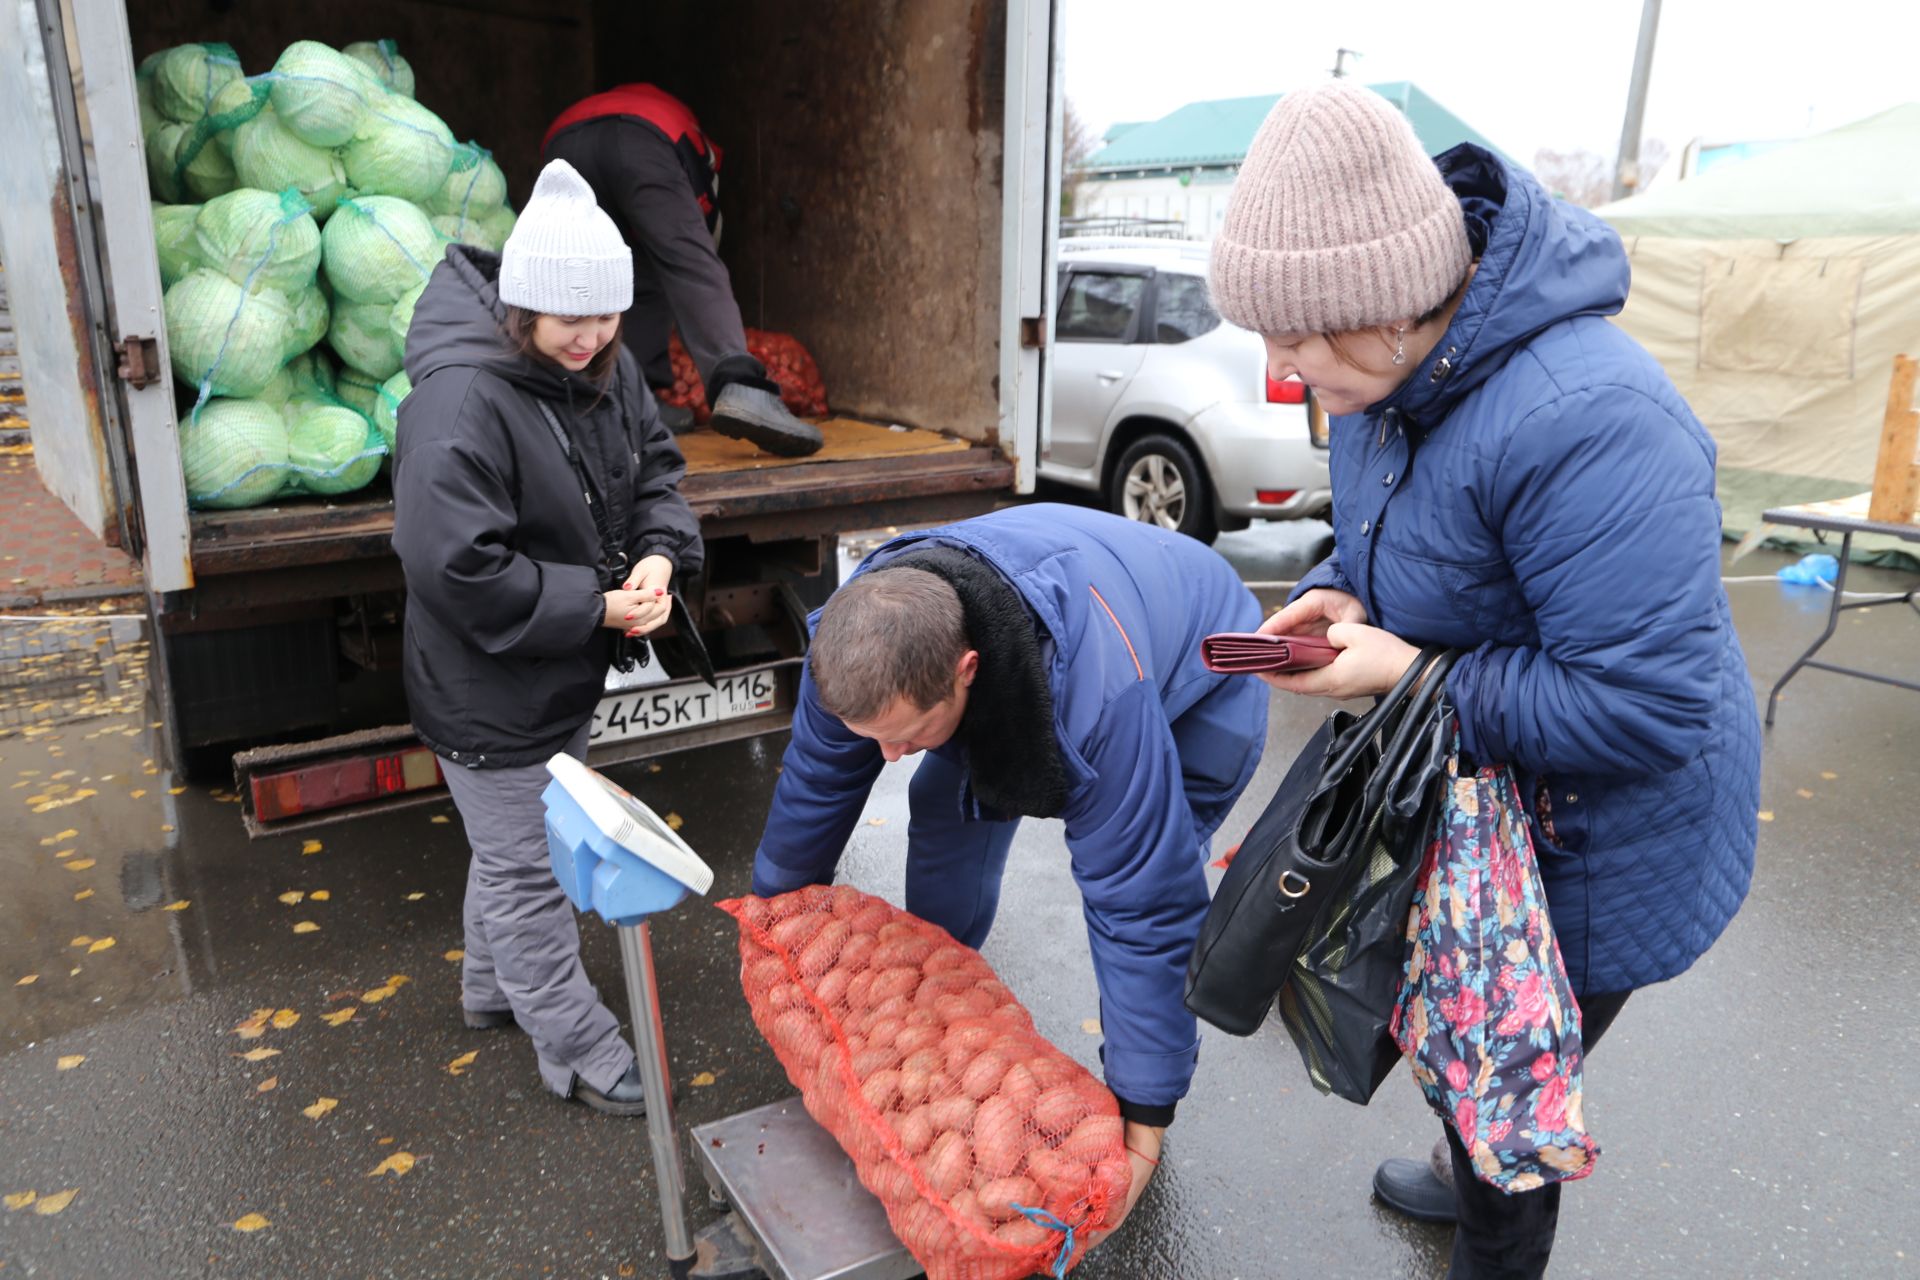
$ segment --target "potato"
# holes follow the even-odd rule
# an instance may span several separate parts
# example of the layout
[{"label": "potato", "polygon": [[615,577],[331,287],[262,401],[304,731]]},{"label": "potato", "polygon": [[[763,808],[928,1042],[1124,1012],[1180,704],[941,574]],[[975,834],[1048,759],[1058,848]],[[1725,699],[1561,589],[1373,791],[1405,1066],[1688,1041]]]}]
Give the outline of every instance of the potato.
[{"label": "potato", "polygon": [[933,1011],[942,1023],[949,1024],[984,1016],[993,1012],[994,1007],[984,994],[976,990],[970,992],[939,994],[933,1003]]},{"label": "potato", "polygon": [[[1032,1111],[1032,1119],[1039,1129],[1053,1137],[1062,1138],[1071,1133],[1077,1125],[1092,1113],[1092,1105],[1080,1090],[1068,1085],[1057,1085],[1043,1091],[1035,1102]],[[1038,1074],[1031,1067],[1028,1074]]]},{"label": "potato", "polygon": [[876,1072],[892,1068],[897,1056],[891,1047],[868,1047],[851,1053],[850,1057],[852,1068],[856,1076],[863,1079],[870,1076]]},{"label": "potato", "polygon": [[973,1169],[973,1159],[964,1136],[956,1132],[946,1132],[936,1138],[928,1153],[920,1160],[920,1168],[934,1194],[944,1200],[949,1200],[969,1184]]},{"label": "potato", "polygon": [[[908,1023],[896,1037],[896,1048],[903,1054],[912,1054],[918,1051],[936,1048],[942,1041],[942,1031],[938,1027]],[[936,1061],[934,1069],[940,1064],[936,1054]]]},{"label": "potato", "polygon": [[920,1156],[930,1148],[935,1134],[926,1106],[922,1105],[908,1111],[894,1122],[894,1130],[906,1151],[911,1155]]},{"label": "potato", "polygon": [[938,1206],[922,1200],[904,1207],[893,1225],[901,1241],[916,1260],[922,1261],[939,1257],[952,1249],[957,1230]]},{"label": "potato", "polygon": [[1030,1113],[1041,1092],[1040,1088],[1030,1070],[1024,1063],[1014,1063],[1004,1076],[996,1096],[1006,1097],[1019,1103],[1023,1115]]},{"label": "potato", "polygon": [[897,1037],[904,1028],[904,1022],[896,1017],[879,1017],[868,1023],[865,1032],[870,1046],[876,1050],[884,1048],[897,1057],[897,1051],[894,1047]]},{"label": "potato", "polygon": [[822,885],[808,885],[787,895],[789,914],[794,910],[794,903],[800,909],[810,913],[823,912],[831,901],[832,887]]},{"label": "potato", "polygon": [[[872,970],[856,971],[849,983],[847,994],[847,1004],[850,1009],[863,1009],[869,1007],[871,987],[875,976]],[[846,953],[843,949],[843,967],[851,969],[854,967],[844,963]]]},{"label": "potato", "polygon": [[1061,1156],[1087,1164],[1093,1164],[1113,1157],[1124,1152],[1124,1123],[1118,1114],[1095,1114],[1084,1119],[1056,1149]]},{"label": "potato", "polygon": [[1132,1162],[1123,1154],[1116,1158],[1104,1160],[1094,1167],[1092,1178],[1092,1192],[1095,1203],[1105,1203],[1104,1221],[1112,1221],[1123,1209],[1132,1184]]},{"label": "potato", "polygon": [[1018,1217],[995,1228],[995,1237],[1010,1246],[1026,1250],[1037,1250],[1052,1243],[1059,1238],[1058,1233],[1043,1227],[1024,1217]]},{"label": "potato", "polygon": [[919,1071],[931,1078],[934,1074],[940,1072],[944,1064],[943,1055],[935,1048],[928,1047],[916,1050],[906,1055],[901,1062],[902,1069]]},{"label": "potato", "polygon": [[743,968],[742,982],[743,988],[751,997],[764,992],[775,984],[787,981],[789,977],[785,962],[777,956],[767,955],[753,961]]},{"label": "potato", "polygon": [[970,1099],[963,1097],[936,1098],[928,1103],[926,1110],[929,1121],[936,1132],[951,1132],[965,1135],[969,1134],[977,1112],[977,1104]]},{"label": "potato", "polygon": [[848,920],[856,935],[875,936],[882,930],[895,922],[895,910],[885,902],[873,901],[860,909]]},{"label": "potato", "polygon": [[883,942],[893,938],[920,936],[919,930],[913,925],[902,919],[893,918],[877,927],[877,938]]},{"label": "potato", "polygon": [[839,968],[855,974],[870,967],[869,961],[879,942],[869,933],[862,933],[850,923],[851,935],[841,950],[838,962]]},{"label": "potato", "polygon": [[911,996],[920,984],[922,977],[921,970],[912,966],[885,966],[880,963],[881,950],[876,950],[873,963],[876,967],[876,976],[872,989],[871,998],[881,1003],[893,998],[903,998]]},{"label": "potato", "polygon": [[970,1187],[959,1191],[951,1198],[950,1205],[955,1214],[984,1230],[991,1229],[993,1223],[975,1193]]},{"label": "potato", "polygon": [[748,895],[738,900],[740,918],[750,924],[765,928],[770,923],[772,912],[768,900]]},{"label": "potato", "polygon": [[1081,1085],[1092,1080],[1092,1074],[1076,1063],[1056,1053],[1036,1056],[1028,1060],[1027,1065],[1044,1091],[1065,1084]]},{"label": "potato", "polygon": [[996,979],[989,976],[979,980],[975,984],[977,988],[986,994],[998,1005],[1017,1005],[1018,1001],[1009,988]]},{"label": "potato", "polygon": [[904,1027],[906,1015],[913,1010],[911,1002],[906,996],[882,997],[876,992],[869,992],[873,1005],[872,1016],[876,1019],[898,1019]]},{"label": "potato", "polygon": [[874,963],[880,967],[911,966],[918,968],[934,949],[934,944],[931,939],[911,933],[889,937],[883,928],[879,947],[875,954]]},{"label": "potato", "polygon": [[923,1204],[909,1172],[890,1158],[858,1166],[863,1184],[889,1208],[897,1208],[913,1203]]},{"label": "potato", "polygon": [[798,984],[791,982],[783,982],[771,987],[766,993],[767,1006],[776,1012],[796,1007],[807,1007],[807,1002]]},{"label": "potato", "polygon": [[814,936],[799,952],[797,961],[801,974],[811,977],[818,977],[833,967],[842,948],[850,936],[850,928],[844,920],[832,919],[826,921]]},{"label": "potato", "polygon": [[904,1017],[905,1024],[911,1028],[932,1028],[939,1032],[944,1030],[944,1024],[929,1010],[915,1007],[908,1012]]},{"label": "potato", "polygon": [[878,1112],[886,1112],[894,1108],[901,1096],[901,1072],[896,1069],[883,1069],[864,1076],[861,1093],[866,1102]]},{"label": "potato", "polygon": [[832,885],[828,898],[830,912],[836,919],[847,920],[851,918],[866,906],[872,900],[867,895],[851,885]]},{"label": "potato", "polygon": [[938,946],[931,951],[922,963],[923,971],[929,975],[946,971],[967,969],[972,967],[970,963],[975,955],[965,948],[957,945]]},{"label": "potato", "polygon": [[1020,1105],[1004,1096],[989,1097],[980,1104],[972,1129],[973,1154],[978,1167],[996,1178],[1012,1175],[1020,1168],[1030,1144],[1026,1128],[1026,1117]]},{"label": "potato", "polygon": [[940,1043],[951,1064],[959,1054],[958,1064],[960,1068],[990,1045],[995,1037],[995,1031],[984,1020],[976,1019],[947,1025]]},{"label": "potato", "polygon": [[989,1179],[977,1192],[978,1201],[989,1217],[997,1221],[1009,1221],[1021,1217],[1014,1205],[1036,1207],[1041,1198],[1037,1184],[1023,1175]]},{"label": "potato", "polygon": [[953,1076],[945,1070],[935,1072],[929,1083],[929,1100],[962,1096]]},{"label": "potato", "polygon": [[793,1008],[777,1014],[773,1020],[771,1039],[777,1052],[795,1059],[803,1066],[811,1067],[825,1046],[827,1038],[810,1008]]},{"label": "potato", "polygon": [[791,953],[800,949],[826,925],[828,917],[817,914],[809,913],[789,917],[774,925],[769,932],[774,942]]},{"label": "potato", "polygon": [[815,989],[815,993],[821,1003],[831,1007],[840,1006],[847,996],[853,975],[843,968],[835,968],[825,973],[820,979]]},{"label": "potato", "polygon": [[1025,1174],[1037,1184],[1042,1200],[1052,1197],[1065,1190],[1077,1192],[1086,1185],[1088,1171],[1084,1164],[1071,1161],[1045,1146],[1036,1146],[1027,1152]]},{"label": "potato", "polygon": [[992,1022],[1006,1030],[1015,1032],[1028,1033],[1033,1032],[1033,1024],[1030,1014],[1021,1006],[1016,1003],[1008,1003],[999,1006],[987,1015]]},{"label": "potato", "polygon": [[992,1049],[978,1055],[962,1069],[958,1082],[961,1091],[976,1102],[994,1093],[1010,1065],[1006,1057]]}]

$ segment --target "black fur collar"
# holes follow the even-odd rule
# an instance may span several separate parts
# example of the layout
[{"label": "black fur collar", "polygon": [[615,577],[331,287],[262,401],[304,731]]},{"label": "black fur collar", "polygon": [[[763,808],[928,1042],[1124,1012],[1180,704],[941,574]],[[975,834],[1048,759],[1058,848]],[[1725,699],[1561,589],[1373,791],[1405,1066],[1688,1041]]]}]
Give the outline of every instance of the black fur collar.
[{"label": "black fur collar", "polygon": [[981,659],[958,733],[965,748],[974,797],[981,807],[1003,816],[1055,817],[1065,808],[1070,790],[1056,737],[1050,682],[1040,654],[1039,624],[1014,588],[992,566],[956,547],[933,546],[903,554],[888,563],[932,572],[953,586],[961,601],[970,640]]}]

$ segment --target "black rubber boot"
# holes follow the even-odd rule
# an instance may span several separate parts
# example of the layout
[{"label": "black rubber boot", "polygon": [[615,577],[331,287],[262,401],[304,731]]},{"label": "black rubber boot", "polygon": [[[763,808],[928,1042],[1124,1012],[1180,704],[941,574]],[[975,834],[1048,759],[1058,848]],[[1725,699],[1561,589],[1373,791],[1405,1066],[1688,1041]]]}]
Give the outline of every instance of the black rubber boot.
[{"label": "black rubber boot", "polygon": [[693,430],[695,426],[695,417],[692,410],[684,406],[668,404],[663,401],[657,401],[658,412],[663,423],[673,435],[681,435]]},{"label": "black rubber boot", "polygon": [[463,1019],[467,1029],[477,1031],[510,1028],[517,1028],[518,1024],[510,1009],[496,1010],[475,1010],[463,1006]]},{"label": "black rubber boot", "polygon": [[1449,1144],[1443,1137],[1426,1161],[1400,1158],[1385,1160],[1376,1171],[1372,1188],[1380,1201],[1403,1215],[1422,1221],[1451,1224],[1456,1221],[1452,1160]]},{"label": "black rubber boot", "polygon": [[786,407],[777,393],[736,381],[725,385],[713,407],[710,424],[718,434],[749,441],[766,452],[785,457],[807,456],[816,452],[823,446],[823,437],[817,427],[794,416]]},{"label": "black rubber boot", "polygon": [[636,1063],[631,1065],[613,1087],[604,1092],[594,1088],[583,1080],[576,1081],[573,1097],[587,1106],[606,1114],[625,1117],[640,1117],[647,1114],[640,1074]]}]

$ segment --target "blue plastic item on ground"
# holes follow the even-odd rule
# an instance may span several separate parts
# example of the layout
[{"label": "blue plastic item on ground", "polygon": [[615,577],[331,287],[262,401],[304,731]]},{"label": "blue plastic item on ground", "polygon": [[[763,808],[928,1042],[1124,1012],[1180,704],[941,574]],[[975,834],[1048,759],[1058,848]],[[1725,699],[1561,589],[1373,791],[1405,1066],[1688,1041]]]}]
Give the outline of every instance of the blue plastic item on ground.
[{"label": "blue plastic item on ground", "polygon": [[580,762],[561,753],[547,764],[554,779],[543,793],[551,864],[557,880],[579,910],[596,912],[615,925],[632,925],[678,904],[689,890],[704,894],[712,886],[713,872],[649,807]]},{"label": "blue plastic item on ground", "polygon": [[1838,575],[1838,562],[1833,555],[1821,553],[1807,554],[1800,560],[1779,570],[1777,576],[1780,581],[1791,584],[1804,585],[1832,584]]}]

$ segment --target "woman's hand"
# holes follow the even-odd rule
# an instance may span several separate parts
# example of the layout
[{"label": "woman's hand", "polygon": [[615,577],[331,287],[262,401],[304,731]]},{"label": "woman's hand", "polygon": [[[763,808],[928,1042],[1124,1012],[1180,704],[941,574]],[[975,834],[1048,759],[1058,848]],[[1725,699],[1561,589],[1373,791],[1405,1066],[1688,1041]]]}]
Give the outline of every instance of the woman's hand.
[{"label": "woman's hand", "polygon": [[[622,593],[609,593],[609,597],[616,594],[630,594],[638,597],[619,625],[630,637],[644,635],[656,629],[667,621],[671,611],[670,583],[673,571],[673,561],[666,556],[655,554],[643,558],[632,568]],[[610,608],[608,625],[615,625]]]},{"label": "woman's hand", "polygon": [[1349,699],[1388,693],[1419,656],[1419,649],[1384,630],[1360,623],[1336,622],[1325,630],[1325,638],[1341,651],[1332,664],[1318,669],[1286,674],[1262,674],[1262,678],[1274,687],[1285,692],[1340,699]]},{"label": "woman's hand", "polygon": [[1155,1127],[1128,1120],[1124,1127],[1124,1139],[1131,1167],[1132,1178],[1127,1197],[1118,1215],[1104,1228],[1088,1237],[1086,1248],[1090,1250],[1118,1230],[1137,1204],[1157,1168],[1165,1131],[1164,1127]]},{"label": "woman's hand", "polygon": [[1308,591],[1269,617],[1258,629],[1259,634],[1325,636],[1331,625],[1339,623],[1366,623],[1366,610],[1356,596],[1331,588],[1317,588]]}]

